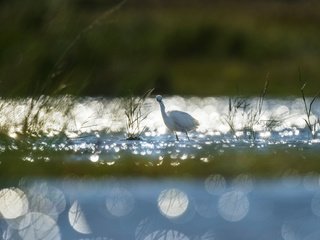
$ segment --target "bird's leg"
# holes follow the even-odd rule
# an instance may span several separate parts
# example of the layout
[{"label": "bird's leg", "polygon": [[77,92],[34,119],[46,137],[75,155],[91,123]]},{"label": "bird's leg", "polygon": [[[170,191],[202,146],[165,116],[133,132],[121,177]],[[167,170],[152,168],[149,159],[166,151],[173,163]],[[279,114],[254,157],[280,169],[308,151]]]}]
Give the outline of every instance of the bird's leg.
[{"label": "bird's leg", "polygon": [[188,135],[187,131],[185,132],[188,139],[190,142],[190,139]]},{"label": "bird's leg", "polygon": [[174,132],[176,137],[176,140],[179,141],[179,139],[176,132]]}]

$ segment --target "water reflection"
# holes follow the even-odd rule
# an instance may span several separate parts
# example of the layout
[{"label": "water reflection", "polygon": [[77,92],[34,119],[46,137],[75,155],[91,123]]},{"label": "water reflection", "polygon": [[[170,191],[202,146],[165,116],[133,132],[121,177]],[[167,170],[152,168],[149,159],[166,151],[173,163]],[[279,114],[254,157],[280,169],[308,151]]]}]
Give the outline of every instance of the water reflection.
[{"label": "water reflection", "polygon": [[59,215],[66,209],[66,201],[64,193],[59,189],[53,186],[49,185],[45,182],[37,182],[30,185],[26,182],[20,182],[20,186],[24,189],[29,200],[29,210],[31,211],[43,213],[51,217],[57,221]]},{"label": "water reflection", "polygon": [[167,239],[174,240],[189,240],[189,238],[182,233],[179,232],[174,230],[164,230],[160,231],[156,231],[148,235],[144,240],[169,240]]},{"label": "water reflection", "polygon": [[254,187],[254,183],[253,179],[250,175],[246,174],[239,174],[232,182],[232,188],[234,188],[234,189],[242,192],[246,194],[247,194],[252,191]]},{"label": "water reflection", "polygon": [[5,188],[0,191],[0,212],[2,217],[6,219],[14,219],[19,217],[27,213],[29,203],[27,198],[23,191],[18,188]]},{"label": "water reflection", "polygon": [[107,210],[113,215],[117,217],[122,217],[128,215],[134,208],[134,203],[135,201],[133,195],[126,189],[122,187],[117,187],[115,186],[110,189],[107,194],[106,203]]},{"label": "water reflection", "polygon": [[[225,178],[217,174],[212,174],[202,181],[198,179],[181,180],[165,179],[159,180],[134,178],[122,179],[110,178],[97,180],[75,179],[60,181],[50,181],[22,179],[20,183],[14,184],[10,187],[5,187],[1,189],[0,207],[1,211],[0,226],[2,230],[2,239],[10,240],[37,239],[75,239],[134,239],[138,240],[153,239],[199,239],[203,240],[216,239],[236,239],[238,232],[246,232],[246,239],[258,239],[264,232],[267,238],[273,239],[277,236],[283,239],[316,239],[319,235],[318,227],[320,223],[320,202],[319,188],[305,188],[304,184],[295,185],[295,187],[285,187],[283,178],[273,181],[262,181],[254,180],[249,174],[240,174],[232,178]],[[308,180],[311,174],[307,174],[303,178]]]},{"label": "water reflection", "polygon": [[284,240],[296,240],[301,239],[299,235],[294,231],[296,231],[295,227],[290,225],[291,224],[286,223],[282,225],[281,230],[281,235]]},{"label": "water reflection", "polygon": [[314,172],[310,172],[306,174],[303,179],[303,184],[306,190],[312,191],[316,190],[320,188],[320,175],[318,173]]},{"label": "water reflection", "polygon": [[194,200],[195,202],[195,209],[197,213],[201,216],[205,218],[213,218],[218,216],[217,206],[218,202],[218,198],[217,197],[207,196],[204,193],[203,196],[198,198]]},{"label": "water reflection", "polygon": [[226,220],[232,222],[236,222],[241,220],[248,214],[250,205],[249,201],[247,197],[243,192],[239,191],[231,191],[225,193],[219,198],[218,207],[218,211],[221,216]]},{"label": "water reflection", "polygon": [[298,186],[301,182],[301,177],[298,172],[297,170],[293,169],[288,169],[283,173],[282,182],[284,186],[290,188],[294,188]]},{"label": "water reflection", "polygon": [[54,220],[50,217],[42,213],[38,212],[28,212],[22,219],[20,223],[19,231],[19,235],[20,235],[22,239],[46,240],[60,240],[61,238],[60,234],[60,230],[55,220]]},{"label": "water reflection", "polygon": [[311,209],[313,213],[314,214],[319,217],[320,217],[320,192],[317,192],[313,197],[311,203]]},{"label": "water reflection", "polygon": [[223,193],[225,191],[226,187],[226,182],[225,178],[221,175],[220,174],[216,174],[214,175],[210,175],[210,176],[206,178],[205,183],[205,189],[206,189],[208,193],[215,195],[219,195]]},{"label": "water reflection", "polygon": [[184,214],[188,207],[189,201],[188,196],[182,191],[178,189],[166,189],[161,192],[158,198],[158,206],[160,210],[161,213],[165,216],[169,218],[175,218],[180,216]]},{"label": "water reflection", "polygon": [[78,201],[74,201],[69,210],[68,215],[69,222],[70,224],[73,228],[76,231],[83,234],[89,234],[91,233],[91,229],[88,223],[85,215]]}]

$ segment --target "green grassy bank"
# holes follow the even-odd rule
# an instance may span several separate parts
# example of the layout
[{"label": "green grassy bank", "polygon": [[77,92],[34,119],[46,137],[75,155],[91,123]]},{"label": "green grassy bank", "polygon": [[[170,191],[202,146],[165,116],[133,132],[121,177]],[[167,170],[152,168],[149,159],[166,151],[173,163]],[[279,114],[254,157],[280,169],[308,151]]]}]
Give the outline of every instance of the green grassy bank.
[{"label": "green grassy bank", "polygon": [[[290,149],[289,151],[285,150],[258,152],[254,150],[240,151],[233,150],[222,154],[211,155],[206,162],[199,157],[192,159],[179,160],[166,157],[162,160],[157,160],[153,158],[125,155],[120,159],[113,162],[112,159],[106,159],[101,156],[101,160],[97,162],[83,161],[65,161],[64,159],[69,156],[64,153],[50,153],[52,160],[21,160],[21,154],[15,153],[11,153],[1,154],[0,176],[4,178],[39,177],[55,178],[56,177],[86,177],[90,178],[105,177],[147,177],[156,178],[160,177],[183,178],[204,178],[212,174],[220,174],[228,178],[234,177],[240,174],[248,174],[257,178],[280,178],[284,176],[304,176],[311,173],[315,174],[320,172],[320,162],[317,152],[309,151],[304,151],[297,149]],[[41,153],[42,157],[48,155],[48,153]]]}]

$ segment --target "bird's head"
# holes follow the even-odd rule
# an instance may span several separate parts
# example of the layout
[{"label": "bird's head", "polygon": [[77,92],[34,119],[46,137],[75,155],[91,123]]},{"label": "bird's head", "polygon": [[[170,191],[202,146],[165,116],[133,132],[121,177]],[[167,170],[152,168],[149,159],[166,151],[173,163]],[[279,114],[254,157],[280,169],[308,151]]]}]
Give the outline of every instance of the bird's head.
[{"label": "bird's head", "polygon": [[161,95],[157,95],[156,98],[156,100],[160,103],[162,100],[162,96]]}]

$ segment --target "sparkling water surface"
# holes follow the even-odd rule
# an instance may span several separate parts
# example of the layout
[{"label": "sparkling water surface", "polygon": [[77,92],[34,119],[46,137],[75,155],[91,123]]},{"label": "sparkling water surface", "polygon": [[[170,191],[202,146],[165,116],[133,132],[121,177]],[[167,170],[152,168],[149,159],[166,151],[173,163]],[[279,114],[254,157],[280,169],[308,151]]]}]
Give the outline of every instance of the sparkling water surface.
[{"label": "sparkling water surface", "polygon": [[[163,98],[167,110],[182,110],[188,112],[199,121],[200,125],[196,130],[189,133],[190,139],[189,142],[184,133],[178,133],[181,141],[177,142],[173,133],[169,132],[163,122],[158,104],[154,98],[148,98],[142,106],[142,114],[146,118],[139,123],[139,131],[128,129],[125,111],[126,99],[86,98],[75,99],[66,96],[58,98],[42,98],[34,103],[30,99],[14,100],[2,100],[0,111],[0,130],[11,139],[0,140],[0,152],[19,150],[20,145],[34,151],[49,151],[66,153],[64,161],[82,160],[95,162],[102,161],[117,160],[124,154],[143,156],[147,156],[151,159],[160,159],[166,157],[183,160],[197,157],[208,159],[217,152],[232,149],[252,149],[256,150],[279,146],[286,148],[301,148],[318,150],[319,142],[319,126],[320,106],[318,102],[314,103],[309,118],[314,127],[312,132],[306,125],[307,117],[304,104],[301,98],[276,99],[263,99],[261,110],[258,103],[262,102],[258,98],[246,99],[246,107],[235,109],[234,103],[230,112],[229,97],[185,98],[179,96]],[[130,141],[126,139],[130,130],[140,137],[141,141]],[[19,141],[26,129],[30,137]],[[37,160],[32,156],[25,156],[30,160]]]},{"label": "sparkling water surface", "polygon": [[[127,140],[128,132],[123,99],[88,98],[75,99],[65,96],[57,98],[42,98],[34,103],[31,99],[1,100],[0,117],[1,136],[0,141],[0,167],[12,159],[33,164],[39,162],[50,163],[58,160],[62,170],[69,163],[87,163],[108,168],[133,159],[138,168],[140,161],[151,173],[147,176],[131,176],[107,174],[98,178],[68,175],[52,178],[24,176],[18,179],[2,178],[0,194],[0,231],[2,239],[87,239],[179,240],[260,239],[309,240],[320,239],[320,181],[319,168],[302,174],[296,168],[289,168],[272,178],[263,177],[237,169],[238,174],[227,176],[213,168],[195,177],[171,177],[158,175],[151,177],[155,166],[163,165],[166,160],[179,173],[180,163],[195,162],[194,168],[187,169],[192,176],[198,163],[210,165],[216,161],[218,156],[245,156],[253,152],[261,156],[277,156],[277,152],[300,155],[302,159],[316,161],[320,153],[319,126],[320,107],[316,101],[309,118],[314,126],[313,133],[306,125],[307,116],[302,98],[265,99],[260,112],[258,107],[259,99],[247,99],[248,106],[231,114],[228,97],[186,98],[178,96],[163,98],[167,110],[183,110],[195,117],[200,123],[199,129],[189,133],[190,141],[183,133],[179,135],[180,141],[176,141],[174,134],[168,132],[162,120],[158,104],[153,98],[147,99],[141,111],[147,116],[140,124],[141,129],[140,140]],[[232,162],[225,167],[233,167]]]}]

